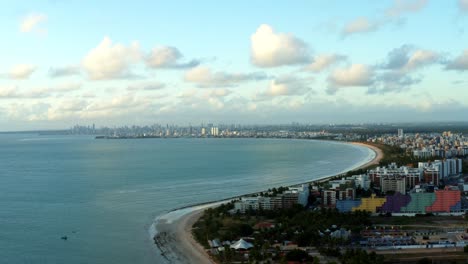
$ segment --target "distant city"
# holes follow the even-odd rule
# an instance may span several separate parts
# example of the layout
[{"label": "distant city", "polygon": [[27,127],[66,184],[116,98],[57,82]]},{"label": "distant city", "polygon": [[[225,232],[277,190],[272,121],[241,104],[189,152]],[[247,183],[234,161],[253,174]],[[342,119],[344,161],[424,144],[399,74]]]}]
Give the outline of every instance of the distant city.
[{"label": "distant city", "polygon": [[147,138],[162,137],[167,138],[176,137],[242,137],[265,138],[319,138],[354,141],[371,139],[374,141],[388,141],[390,145],[398,143],[402,143],[400,135],[395,138],[390,137],[401,129],[401,133],[405,132],[405,139],[407,140],[413,137],[417,134],[425,133],[428,138],[446,131],[468,134],[468,122],[463,122],[413,123],[386,123],[378,124],[374,123],[366,124],[304,124],[291,122],[290,124],[276,124],[268,125],[246,124],[207,123],[180,125],[167,124],[139,125],[131,125],[110,127],[100,126],[98,124],[78,125],[74,125],[68,129],[54,130],[23,131],[26,133],[53,134],[76,135],[89,135],[100,136],[108,138]]}]

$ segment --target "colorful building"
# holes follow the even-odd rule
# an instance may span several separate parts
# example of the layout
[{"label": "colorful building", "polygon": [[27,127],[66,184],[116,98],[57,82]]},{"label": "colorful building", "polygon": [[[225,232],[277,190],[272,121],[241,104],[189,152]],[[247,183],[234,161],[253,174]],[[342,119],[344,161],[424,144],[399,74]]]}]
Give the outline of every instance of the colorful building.
[{"label": "colorful building", "polygon": [[373,194],[371,197],[367,198],[362,198],[361,200],[361,204],[357,207],[352,208],[352,211],[356,211],[359,210],[364,211],[368,211],[372,213],[376,213],[385,202],[386,201],[386,197],[382,198],[377,197]]},{"label": "colorful building", "polygon": [[407,194],[396,193],[382,198],[377,197],[373,195],[369,198],[363,198],[360,200],[348,200],[336,201],[336,208],[341,212],[347,212],[360,210],[375,213],[403,213],[414,214],[437,213],[445,213],[458,212],[462,211],[461,200],[461,192],[455,187],[447,187],[443,190],[437,190],[434,192],[414,192]]},{"label": "colorful building", "polygon": [[461,205],[461,195],[459,190],[457,189],[452,189],[449,187],[447,187],[443,190],[439,190],[435,191],[435,194],[436,198],[433,204],[429,206],[426,207],[426,212],[449,212],[453,210],[451,209],[458,209],[457,204],[460,203]]},{"label": "colorful building", "polygon": [[381,212],[386,213],[388,212],[393,213],[399,213],[401,212],[401,208],[407,206],[411,200],[411,196],[410,195],[402,194],[397,192],[393,195],[386,196],[386,202],[382,205]]}]

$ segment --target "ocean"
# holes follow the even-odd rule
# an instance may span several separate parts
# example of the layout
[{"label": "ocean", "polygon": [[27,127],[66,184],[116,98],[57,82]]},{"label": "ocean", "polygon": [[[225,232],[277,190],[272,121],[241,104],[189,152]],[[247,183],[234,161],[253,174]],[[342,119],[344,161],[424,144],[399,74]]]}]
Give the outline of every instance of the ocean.
[{"label": "ocean", "polygon": [[[23,134],[2,134],[0,138],[0,263],[159,263],[163,262],[150,237],[149,230],[155,218],[174,209],[189,205],[223,199],[275,187],[299,183],[342,172],[365,163],[374,157],[374,152],[364,147],[335,142],[307,140],[265,139],[193,139],[187,138],[157,139],[97,140],[90,136],[43,136]],[[67,240],[61,239],[65,235]]]}]

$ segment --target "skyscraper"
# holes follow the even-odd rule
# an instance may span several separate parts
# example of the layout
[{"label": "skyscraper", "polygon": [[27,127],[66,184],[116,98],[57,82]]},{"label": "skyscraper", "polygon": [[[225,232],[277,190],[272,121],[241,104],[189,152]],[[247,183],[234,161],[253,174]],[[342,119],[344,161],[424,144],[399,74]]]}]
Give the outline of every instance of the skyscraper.
[{"label": "skyscraper", "polygon": [[404,134],[403,129],[398,129],[398,136],[399,138],[403,138],[404,136]]}]

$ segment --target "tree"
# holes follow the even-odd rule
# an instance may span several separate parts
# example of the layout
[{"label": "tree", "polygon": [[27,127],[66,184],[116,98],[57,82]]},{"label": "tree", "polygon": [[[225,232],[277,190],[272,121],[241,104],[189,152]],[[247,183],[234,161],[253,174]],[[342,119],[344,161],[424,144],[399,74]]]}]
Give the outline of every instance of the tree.
[{"label": "tree", "polygon": [[297,261],[301,262],[308,259],[309,257],[307,253],[307,252],[304,251],[299,249],[294,249],[286,254],[286,260],[291,261]]}]

